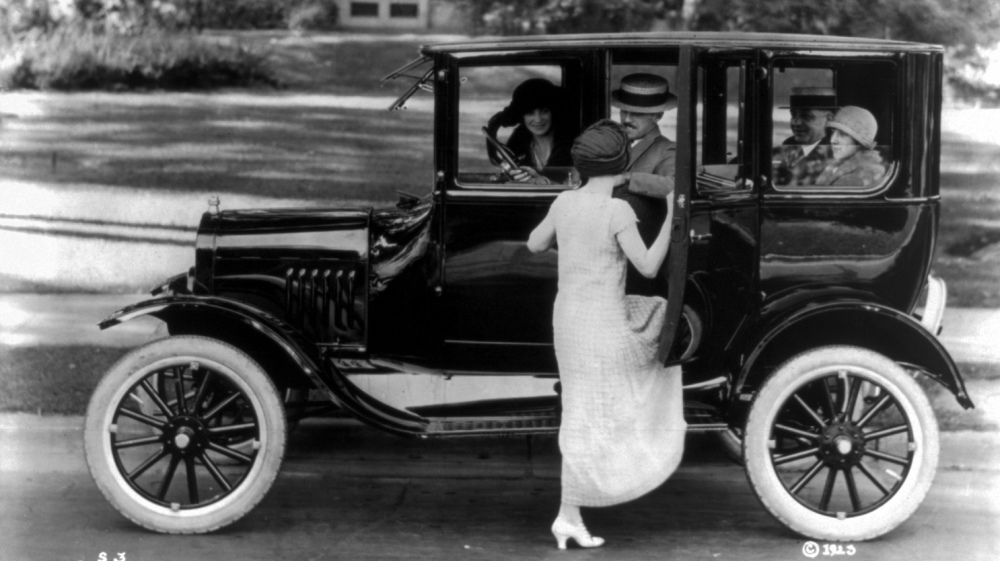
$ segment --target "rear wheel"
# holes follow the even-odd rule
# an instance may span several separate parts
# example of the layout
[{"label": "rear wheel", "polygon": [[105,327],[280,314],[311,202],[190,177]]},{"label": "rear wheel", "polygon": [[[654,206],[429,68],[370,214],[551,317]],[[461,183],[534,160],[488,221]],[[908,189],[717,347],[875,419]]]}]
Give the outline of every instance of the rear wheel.
[{"label": "rear wheel", "polygon": [[938,460],[938,428],[929,402],[918,384],[896,363],[882,355],[859,347],[824,347],[801,354],[784,364],[765,382],[751,408],[745,432],[744,453],[748,478],[755,493],[768,511],[789,528],[811,538],[835,541],[854,541],[870,539],[885,534],[906,520],[919,506],[932,483]]},{"label": "rear wheel", "polygon": [[137,524],[156,531],[174,533],[199,533],[215,530],[242,517],[262,499],[278,474],[285,448],[286,430],[282,401],[270,379],[250,357],[223,342],[202,337],[180,336],[155,341],[126,354],[102,379],[91,398],[86,417],[85,448],[89,469],[100,490],[116,509]]}]

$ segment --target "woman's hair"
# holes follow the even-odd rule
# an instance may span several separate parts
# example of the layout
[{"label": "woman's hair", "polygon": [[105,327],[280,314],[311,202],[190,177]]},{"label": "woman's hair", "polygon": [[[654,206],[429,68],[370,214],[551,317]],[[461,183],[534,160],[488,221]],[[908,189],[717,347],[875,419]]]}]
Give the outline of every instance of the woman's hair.
[{"label": "woman's hair", "polygon": [[562,89],[543,78],[534,78],[525,81],[518,85],[512,93],[512,101],[503,109],[504,121],[511,126],[521,123],[524,115],[536,109],[547,108],[555,114],[562,105]]},{"label": "woman's hair", "polygon": [[618,174],[626,170],[629,163],[629,143],[628,136],[623,126],[609,119],[602,119],[589,127],[575,140],[571,152],[574,164],[583,179],[599,176]]}]

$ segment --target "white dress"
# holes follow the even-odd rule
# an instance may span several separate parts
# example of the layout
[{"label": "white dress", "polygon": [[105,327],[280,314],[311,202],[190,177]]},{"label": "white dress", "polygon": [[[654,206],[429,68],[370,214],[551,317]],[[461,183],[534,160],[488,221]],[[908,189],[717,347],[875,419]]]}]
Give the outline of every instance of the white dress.
[{"label": "white dress", "polygon": [[553,310],[554,344],[561,378],[563,415],[558,441],[562,455],[562,502],[582,506],[607,506],[632,500],[658,487],[675,471],[681,460],[686,429],[683,413],[681,373],[679,367],[664,368],[656,359],[659,336],[664,323],[667,301],[660,297],[626,296],[624,290],[627,259],[615,236],[638,220],[627,202],[608,196],[579,190],[560,193],[548,212],[554,221],[558,251],[558,293]]}]

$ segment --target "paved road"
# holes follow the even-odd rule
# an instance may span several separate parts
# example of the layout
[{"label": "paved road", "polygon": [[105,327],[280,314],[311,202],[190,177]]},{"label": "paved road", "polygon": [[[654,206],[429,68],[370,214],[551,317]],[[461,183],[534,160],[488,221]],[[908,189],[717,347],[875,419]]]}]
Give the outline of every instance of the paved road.
[{"label": "paved road", "polygon": [[[0,558],[14,560],[96,560],[103,551],[110,560],[121,551],[129,561],[153,560],[458,559],[604,559],[615,560],[678,559],[801,560],[803,541],[770,518],[755,499],[741,469],[724,461],[702,434],[689,436],[687,456],[680,470],[662,488],[637,501],[616,507],[584,511],[592,530],[609,541],[603,550],[558,552],[546,529],[557,511],[559,461],[553,437],[533,437],[530,455],[525,438],[426,441],[399,439],[344,421],[308,421],[293,435],[283,471],[266,499],[240,522],[211,535],[170,537],[141,530],[117,514],[104,500],[85,471],[80,418],[0,414],[0,437],[4,450],[0,466]],[[1000,433],[949,433],[942,440],[942,464],[928,498],[914,516],[895,531],[878,540],[855,544],[853,559],[906,560],[997,560],[1000,554]]]}]

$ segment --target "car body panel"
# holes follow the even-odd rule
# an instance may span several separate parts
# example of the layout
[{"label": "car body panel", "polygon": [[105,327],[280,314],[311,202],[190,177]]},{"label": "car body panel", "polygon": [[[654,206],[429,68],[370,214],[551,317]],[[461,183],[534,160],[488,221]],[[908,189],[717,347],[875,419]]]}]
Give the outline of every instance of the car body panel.
[{"label": "car body panel", "polygon": [[[425,406],[415,413],[381,403],[352,382],[352,375],[409,372],[438,376],[558,377],[550,322],[557,285],[557,249],[532,255],[523,244],[564,185],[537,187],[460,178],[460,141],[473,128],[459,108],[465,73],[474,68],[546,67],[559,70],[563,87],[576,93],[567,107],[582,126],[608,116],[614,67],[652,63],[670,67],[679,101],[676,116],[675,214],[667,266],[667,320],[661,343],[661,359],[684,364],[686,385],[700,390],[701,410],[716,410],[718,418],[739,419],[740,402],[782,361],[813,344],[856,344],[875,349],[944,384],[966,408],[972,405],[956,366],[938,341],[911,316],[927,281],[937,233],[942,49],[934,45],[855,38],[716,33],[648,33],[511,38],[421,46],[416,81],[393,108],[400,108],[416,90],[433,90],[435,111],[433,181],[427,197],[403,195],[395,208],[210,211],[203,216],[196,243],[195,266],[186,279],[173,279],[160,289],[191,300],[153,300],[120,314],[121,319],[144,311],[165,319],[181,332],[197,332],[195,318],[234,317],[237,325],[270,326],[265,340],[294,343],[290,362],[348,412],[376,426],[401,434],[549,431],[558,425],[553,410],[539,423],[524,421],[551,401],[513,400],[504,405],[483,401],[484,410],[504,410],[518,420],[458,427],[444,418],[476,407]],[[790,188],[775,185],[772,172],[776,75],[803,66],[827,71],[842,80],[844,102],[870,105],[887,124],[878,136],[887,148],[887,179],[864,189]],[[698,344],[691,358],[667,356],[682,325],[684,307],[697,316]],[[875,93],[861,86],[889,70],[888,91]],[[736,172],[736,177],[710,179],[705,171],[714,165]],[[879,339],[871,329],[848,329],[866,322],[897,334]],[[736,121],[726,109],[739,107]]]}]

